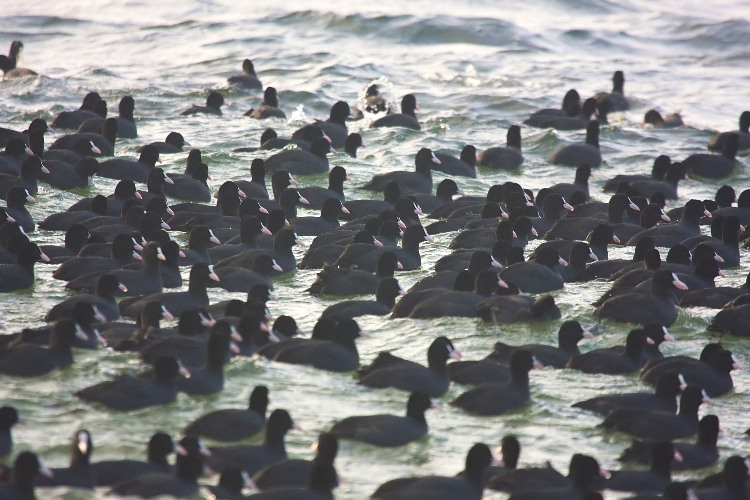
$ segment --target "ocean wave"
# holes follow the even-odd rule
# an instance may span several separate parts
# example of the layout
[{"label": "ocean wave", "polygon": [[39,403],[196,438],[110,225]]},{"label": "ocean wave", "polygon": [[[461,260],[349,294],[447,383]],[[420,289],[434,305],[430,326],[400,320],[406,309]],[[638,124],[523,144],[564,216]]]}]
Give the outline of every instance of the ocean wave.
[{"label": "ocean wave", "polygon": [[441,16],[423,17],[408,15],[389,16],[385,15],[370,16],[361,14],[351,15],[339,15],[329,12],[299,11],[278,17],[275,21],[284,24],[301,24],[311,28],[315,27],[347,32],[352,35],[371,37],[382,37],[386,40],[419,45],[446,44],[465,44],[502,47],[511,46],[530,50],[538,48],[531,40],[533,37],[513,23],[498,18],[452,17]]},{"label": "ocean wave", "polygon": [[728,47],[746,47],[750,42],[750,21],[739,19],[731,19],[725,21],[714,23],[703,23],[697,22],[681,23],[674,26],[671,30],[679,40],[690,45],[699,46],[704,49],[720,49]]}]

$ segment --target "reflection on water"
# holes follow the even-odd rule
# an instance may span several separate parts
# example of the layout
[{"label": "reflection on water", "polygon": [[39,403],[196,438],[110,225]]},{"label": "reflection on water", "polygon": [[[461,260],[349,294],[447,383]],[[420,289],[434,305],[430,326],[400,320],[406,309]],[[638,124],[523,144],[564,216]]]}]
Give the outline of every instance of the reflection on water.
[{"label": "reflection on water", "polygon": [[[541,107],[558,107],[566,89],[575,87],[583,97],[610,88],[613,71],[624,70],[631,111],[612,115],[600,141],[605,163],[590,182],[594,198],[608,200],[600,186],[615,173],[649,171],[654,157],[666,153],[676,160],[701,151],[715,130],[732,130],[750,94],[744,83],[749,29],[740,2],[536,1],[521,4],[506,2],[395,2],[359,3],[259,2],[240,6],[228,2],[88,3],[46,2],[7,6],[0,22],[0,49],[21,38],[26,46],[21,64],[44,75],[37,79],[1,82],[0,125],[22,129],[32,118],[78,107],[83,94],[95,89],[109,102],[110,114],[125,93],[135,96],[139,139],[117,141],[117,156],[135,157],[137,147],[177,131],[202,152],[216,189],[224,179],[248,178],[251,154],[231,152],[236,147],[254,145],[267,125],[285,136],[309,119],[327,117],[331,104],[340,99],[353,103],[370,82],[380,78],[392,85],[392,102],[409,92],[417,94],[422,132],[367,128],[368,122],[349,122],[349,130],[361,132],[366,146],[354,160],[342,153],[330,158],[331,165],[343,165],[354,180],[345,186],[348,199],[373,196],[356,188],[380,171],[413,168],[414,154],[421,146],[456,155],[469,142],[480,150],[505,143],[506,129]],[[171,406],[122,414],[91,407],[72,397],[73,391],[141,365],[131,356],[104,350],[77,353],[75,366],[47,378],[29,380],[4,379],[3,404],[17,405],[29,425],[13,430],[17,449],[37,449],[55,467],[68,462],[67,437],[79,425],[92,431],[96,459],[142,456],[147,436],[159,429],[178,435],[185,423],[214,408],[244,407],[251,387],[264,383],[271,389],[271,408],[287,408],[304,430],[287,436],[289,455],[310,457],[309,444],[335,421],[351,414],[402,413],[406,395],[390,390],[375,391],[355,385],[349,376],[237,358],[228,366],[226,390],[212,398],[181,397]],[[575,372],[546,370],[531,373],[532,404],[508,416],[487,418],[469,416],[448,406],[428,413],[430,437],[398,450],[378,450],[359,445],[343,445],[336,464],[345,481],[337,491],[337,498],[363,498],[384,480],[407,474],[451,474],[462,468],[466,450],[477,440],[495,446],[506,432],[520,437],[523,464],[548,462],[565,471],[572,451],[588,452],[610,467],[629,439],[595,429],[600,418],[569,408],[570,403],[604,391],[644,389],[634,377],[583,377]],[[384,349],[423,363],[427,346],[437,335],[448,335],[470,360],[485,356],[497,338],[512,343],[555,342],[559,322],[525,325],[491,326],[464,319],[411,320],[368,317],[360,321],[374,336],[358,342],[364,363]],[[584,133],[522,128],[525,163],[519,172],[480,171],[477,179],[459,179],[459,187],[473,195],[483,195],[490,185],[512,179],[533,190],[573,178],[573,169],[551,167],[546,158],[563,144],[581,140]],[[67,295],[48,268],[39,265],[35,289],[1,297],[3,321],[10,331],[41,324],[44,312]],[[607,283],[572,284],[554,295],[565,318],[596,326],[600,336],[581,345],[584,350],[623,343],[628,326],[594,322],[589,304],[607,288]],[[291,314],[308,334],[320,312],[335,300],[303,293],[317,273],[309,270],[276,279],[274,315]],[[736,390],[700,412],[718,414],[724,432],[718,441],[723,455],[747,451],[745,437],[748,376],[743,372],[734,375]],[[239,72],[243,58],[252,58],[264,85],[277,87],[289,121],[256,122],[241,115],[261,103],[261,94],[227,87],[226,78]],[[711,336],[704,332],[713,311],[695,309],[681,315],[669,331],[679,340],[662,351],[697,355]],[[719,185],[730,182],[739,192],[750,184],[743,159],[733,177],[715,182],[694,181],[680,184],[680,200],[712,198]],[[447,253],[451,235],[445,234],[423,247],[423,270],[398,274],[404,289],[427,274],[436,260]],[[37,220],[66,207],[85,192],[60,193],[43,186],[31,211]],[[228,100],[223,117],[179,117],[178,112],[193,103],[202,103],[210,90],[220,90]],[[687,126],[676,130],[642,128],[643,113],[652,106],[665,113],[681,109]],[[183,172],[187,152],[161,158],[166,171]],[[743,268],[731,271],[724,283],[736,286],[745,281],[747,254],[743,249]],[[747,366],[749,357],[741,339],[721,338]],[[39,231],[33,239],[59,243],[61,235]],[[95,189],[109,194],[115,182],[96,178]],[[631,258],[630,248],[610,248],[610,258]],[[243,297],[211,289],[211,301]],[[302,179],[303,183],[325,184],[325,174]],[[447,402],[465,389],[454,385],[442,400]]]}]

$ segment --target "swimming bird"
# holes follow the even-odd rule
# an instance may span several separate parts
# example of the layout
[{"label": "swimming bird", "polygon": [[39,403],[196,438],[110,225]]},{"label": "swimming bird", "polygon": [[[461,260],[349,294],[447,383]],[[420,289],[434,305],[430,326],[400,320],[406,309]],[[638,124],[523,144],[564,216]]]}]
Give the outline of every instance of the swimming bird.
[{"label": "swimming bird", "polygon": [[252,475],[265,466],[286,459],[287,455],[284,441],[287,432],[293,429],[301,430],[299,426],[292,419],[288,411],[281,409],[275,409],[269,417],[266,426],[266,432],[263,443],[256,445],[239,444],[235,445],[209,447],[211,453],[208,459],[208,465],[215,471],[222,472],[231,467],[236,467]]},{"label": "swimming bird", "polygon": [[[332,148],[344,147],[348,135],[348,131],[346,123],[346,119],[351,116],[351,111],[349,105],[343,101],[338,101],[330,108],[329,118],[324,121],[320,120],[315,120],[314,125],[320,128]],[[291,137],[295,138],[296,131]]]},{"label": "swimming bird", "polygon": [[[93,118],[102,117],[101,110],[101,105],[103,101],[100,95],[96,92],[89,92],[84,97],[81,105],[77,110],[71,111],[62,111],[54,118],[50,126],[56,129],[77,129],[86,119]],[[105,108],[106,110],[106,103],[104,103]]]},{"label": "swimming bird", "polygon": [[644,116],[644,123],[652,125],[655,128],[673,128],[685,125],[679,112],[669,114],[662,116],[660,112],[655,109],[649,109]]},{"label": "swimming bird", "polygon": [[605,191],[616,191],[622,182],[626,182],[654,180],[663,180],[666,173],[667,169],[671,163],[670,157],[666,155],[659,155],[654,161],[650,175],[644,174],[619,174],[607,180],[602,188]]},{"label": "swimming bird", "polygon": [[[122,97],[119,103],[117,120],[118,126],[117,133],[117,137],[122,138],[137,138],[137,127],[133,115],[135,107],[134,100],[132,96],[127,95]],[[87,132],[99,133],[105,121],[104,117],[89,118],[80,125],[77,130],[78,133]]]},{"label": "swimming bird", "polygon": [[527,350],[541,363],[545,366],[551,366],[557,368],[563,368],[569,359],[580,352],[577,345],[580,340],[594,338],[592,333],[588,330],[583,328],[578,321],[570,320],[562,323],[558,331],[558,346],[542,344],[526,344],[517,346],[506,344],[502,342],[496,342],[491,355],[491,359],[504,364],[508,364],[514,353],[519,349]]},{"label": "swimming bird", "polygon": [[[635,321],[641,324],[655,323],[665,326],[671,325],[676,319],[677,315],[675,290],[686,290],[687,286],[673,273],[666,269],[659,269],[654,272],[648,292],[631,291],[612,297],[604,302],[594,310],[594,315],[604,318],[611,318],[616,321],[629,322]],[[633,315],[632,310],[639,310],[638,315]]]},{"label": "swimming bird", "polygon": [[90,464],[97,486],[112,486],[123,481],[147,474],[162,473],[171,473],[171,466],[167,459],[170,454],[187,452],[182,446],[175,444],[170,435],[163,432],[157,432],[150,437],[147,446],[146,461],[130,459],[117,459],[94,462]]},{"label": "swimming bird", "polygon": [[395,253],[390,250],[380,255],[375,272],[371,273],[361,269],[346,269],[333,266],[324,266],[317,276],[315,281],[306,291],[315,294],[344,295],[351,295],[375,293],[378,285],[384,278],[393,277],[394,271],[398,268],[399,263]]},{"label": "swimming bird", "polygon": [[466,457],[465,468],[459,477],[429,476],[393,479],[382,484],[374,491],[370,498],[375,500],[400,499],[412,499],[453,500],[457,499],[470,500],[481,500],[484,484],[485,471],[493,462],[492,453],[485,444],[477,443],[471,447]]},{"label": "swimming bird", "polygon": [[678,414],[672,414],[660,411],[654,411],[630,409],[625,408],[611,410],[600,426],[610,429],[618,430],[641,438],[653,440],[671,440],[689,436],[695,434],[698,429],[698,410],[701,404],[707,401],[708,397],[703,390],[693,385],[688,385],[680,397],[680,408]]},{"label": "swimming bird", "polygon": [[179,316],[186,310],[206,306],[210,303],[207,293],[207,285],[210,280],[219,281],[218,277],[213,270],[213,266],[203,262],[197,262],[191,266],[187,291],[169,292],[158,292],[138,297],[130,297],[119,302],[120,311],[124,316],[137,317],[140,311],[148,301],[157,300],[174,315]]},{"label": "swimming bird", "polygon": [[644,381],[653,385],[663,373],[678,370],[684,377],[688,384],[696,385],[703,388],[709,397],[717,397],[731,391],[734,385],[731,375],[732,370],[741,370],[742,366],[731,351],[724,349],[719,349],[708,355],[706,362],[684,359],[679,357],[675,358],[665,358],[659,362],[646,365],[640,377]]},{"label": "swimming bird", "polygon": [[281,349],[274,357],[274,361],[294,364],[311,366],[320,369],[336,372],[354,371],[359,365],[359,355],[355,341],[358,337],[369,336],[367,332],[363,330],[353,318],[342,318],[338,323],[329,339],[309,339]]},{"label": "swimming bird", "polygon": [[415,171],[392,171],[387,173],[375,175],[366,183],[361,188],[376,191],[383,191],[386,185],[390,181],[395,181],[398,185],[402,194],[421,193],[432,193],[432,183],[431,164],[440,164],[440,160],[436,158],[434,153],[429,148],[421,148],[417,153],[415,157]]},{"label": "swimming bird", "polygon": [[34,483],[39,474],[49,477],[53,474],[50,468],[44,465],[40,458],[34,453],[30,451],[23,451],[16,456],[13,464],[13,468],[8,482],[0,483],[0,497],[15,500],[15,499],[32,500],[37,498],[34,491]]},{"label": "swimming bird", "polygon": [[228,82],[233,85],[248,89],[262,89],[262,85],[257,76],[253,62],[247,58],[242,61],[242,68],[243,74],[229,77]]},{"label": "swimming bird", "polygon": [[404,293],[396,279],[392,277],[388,277],[382,279],[378,285],[375,295],[375,300],[356,300],[342,301],[327,307],[321,314],[321,317],[326,316],[341,318],[352,318],[365,315],[378,315],[383,316],[390,313],[395,303],[396,298]]},{"label": "swimming bird", "polygon": [[507,290],[508,293],[501,295],[496,294],[485,299],[477,305],[477,315],[486,322],[495,323],[510,323],[526,321],[547,321],[561,318],[561,312],[552,295],[544,294],[537,298],[521,294],[516,284],[511,281],[506,281],[508,289],[499,288],[498,290]]},{"label": "swimming bird", "polygon": [[239,347],[232,341],[241,339],[233,326],[225,320],[219,320],[211,328],[206,345],[206,355],[202,366],[192,369],[190,377],[178,378],[176,384],[179,391],[192,395],[210,395],[221,391],[224,387],[224,366],[231,356],[239,353]]},{"label": "swimming bird", "polygon": [[278,493],[279,498],[284,497],[285,493],[280,489],[293,487],[302,488],[311,483],[317,467],[322,466],[332,466],[338,451],[339,446],[337,437],[331,433],[322,432],[312,447],[315,452],[315,457],[311,460],[292,458],[266,466],[253,475],[252,481],[259,490]]},{"label": "swimming bird", "polygon": [[402,127],[417,130],[422,129],[416,116],[416,111],[419,111],[416,98],[413,94],[407,94],[402,97],[401,104],[401,113],[390,113],[377,119],[371,123],[370,128],[391,127]]},{"label": "swimming bird", "polygon": [[612,111],[624,111],[629,109],[629,104],[627,99],[624,94],[624,84],[625,80],[623,71],[618,70],[613,73],[612,82],[613,84],[611,92],[598,92],[593,96],[599,104],[605,100],[611,101]]},{"label": "swimming bird", "polygon": [[653,239],[655,246],[670,248],[679,243],[687,239],[701,234],[700,227],[700,220],[702,216],[711,217],[710,211],[706,210],[702,201],[695,199],[691,199],[685,205],[682,216],[678,222],[657,225],[637,233],[627,241],[627,245],[636,245],[642,238],[649,237]]},{"label": "swimming bird", "polygon": [[213,91],[208,94],[205,106],[195,105],[181,112],[180,115],[184,116],[200,114],[207,114],[221,116],[222,114],[221,107],[224,103],[224,97],[219,92]]},{"label": "swimming bird", "polygon": [[11,432],[12,427],[24,421],[19,416],[17,409],[12,406],[2,406],[0,409],[0,457],[5,457],[9,455],[13,448],[13,440]]},{"label": "swimming bird", "polygon": [[501,383],[495,382],[489,382],[481,384],[461,394],[449,403],[471,413],[482,415],[499,415],[516,409],[524,405],[530,400],[529,378],[529,371],[534,368],[540,368],[544,367],[527,351],[519,350],[512,355],[510,365],[510,379],[506,382]]},{"label": "swimming bird", "polygon": [[90,463],[90,458],[93,451],[93,445],[90,432],[84,429],[79,429],[74,432],[71,440],[70,448],[71,452],[69,467],[52,468],[52,477],[38,476],[35,483],[37,487],[53,487],[66,486],[79,489],[93,490],[96,485],[96,482],[93,469]]},{"label": "swimming bird", "polygon": [[640,358],[643,350],[648,342],[654,342],[641,328],[629,331],[626,341],[625,349],[621,352],[605,349],[595,349],[587,352],[574,355],[567,362],[566,367],[590,373],[622,374],[637,371],[644,365]]},{"label": "swimming bird", "polygon": [[744,111],[740,114],[739,121],[739,125],[738,129],[733,131],[720,133],[713,136],[708,143],[708,149],[715,152],[722,152],[724,149],[728,136],[735,132],[738,136],[738,150],[745,150],[750,149],[750,134],[749,130],[750,126],[750,111]]},{"label": "swimming bird", "polygon": [[657,493],[662,491],[671,481],[672,464],[684,460],[681,454],[670,441],[661,440],[653,444],[651,450],[648,471],[643,470],[623,469],[612,471],[610,476],[604,484],[606,489],[617,491],[628,491],[640,493]]},{"label": "swimming bird", "polygon": [[44,254],[35,243],[27,242],[20,247],[18,253],[16,263],[10,263],[0,264],[0,293],[6,293],[24,289],[31,287],[35,282],[35,276],[34,267],[36,262],[43,261],[49,261],[49,257]]},{"label": "swimming bird", "polygon": [[529,116],[523,123],[532,126],[539,127],[551,117],[574,116],[580,112],[581,104],[581,98],[579,93],[574,89],[569,89],[565,94],[560,108],[545,108],[536,111]]},{"label": "swimming bird", "polygon": [[379,259],[381,254],[390,251],[395,253],[401,266],[399,269],[408,270],[413,270],[421,267],[421,255],[418,246],[423,242],[434,243],[434,238],[420,225],[414,225],[406,228],[403,233],[401,247],[388,247],[366,244],[349,244],[334,263],[340,267],[345,268],[358,268],[372,272],[376,271]]},{"label": "swimming bird", "polygon": [[66,150],[75,150],[76,145],[80,139],[91,141],[100,153],[95,154],[105,156],[114,156],[114,150],[117,136],[118,126],[117,118],[112,117],[105,120],[100,133],[89,132],[68,134],[57,139],[49,146],[49,151],[57,150],[61,149]]},{"label": "swimming bird", "polygon": [[487,473],[488,480],[487,487],[494,490],[510,492],[519,492],[527,489],[546,488],[564,488],[568,486],[569,480],[548,463],[541,467],[518,467],[518,462],[521,450],[521,446],[517,438],[512,435],[505,435],[501,440],[499,450],[502,455],[502,460],[500,465],[490,467]]},{"label": "swimming bird", "polygon": [[24,138],[11,138],[8,142],[4,149],[0,154],[0,172],[13,176],[17,176],[20,174],[20,170],[26,149],[25,140]]},{"label": "swimming bird", "polygon": [[27,233],[35,231],[35,222],[33,217],[25,206],[28,203],[36,203],[36,199],[29,194],[28,190],[21,186],[14,186],[9,189],[5,199],[6,203],[5,212],[10,217]]},{"label": "swimming bird", "polygon": [[265,159],[265,167],[268,172],[273,172],[277,170],[285,170],[292,175],[309,175],[328,172],[329,168],[329,161],[326,155],[330,152],[334,152],[328,141],[322,137],[314,140],[311,144],[309,151],[298,149],[284,150]]},{"label": "swimming bird", "polygon": [[564,282],[559,272],[555,269],[557,265],[567,265],[567,261],[561,258],[556,249],[548,246],[537,251],[533,261],[516,263],[501,270],[499,276],[506,282],[512,282],[517,284],[519,289],[526,293],[544,293],[563,288]]},{"label": "swimming bird", "polygon": [[524,160],[521,150],[521,133],[519,125],[511,125],[508,130],[506,140],[507,143],[505,147],[494,147],[488,148],[480,152],[477,156],[477,164],[495,169],[512,170],[520,167]]},{"label": "swimming bird", "polygon": [[25,76],[37,75],[37,73],[27,68],[21,68],[17,67],[17,63],[24,46],[22,42],[18,40],[14,40],[11,44],[8,55],[0,55],[0,68],[3,72],[3,78],[6,79]]},{"label": "swimming bird", "polygon": [[344,167],[336,166],[329,171],[327,188],[320,186],[297,187],[297,191],[309,202],[309,208],[316,210],[322,209],[324,202],[329,198],[335,198],[342,202],[345,202],[344,187],[344,182],[352,180]]},{"label": "swimming bird", "polygon": [[541,127],[547,127],[559,130],[576,130],[585,129],[595,112],[599,109],[606,112],[602,113],[597,116],[597,120],[606,123],[606,114],[611,106],[607,100],[604,100],[599,103],[593,98],[588,98],[583,103],[578,114],[574,116],[568,116],[550,117],[541,123]]},{"label": "swimming bird", "polygon": [[201,488],[197,482],[198,478],[203,475],[206,458],[210,453],[200,440],[193,436],[186,436],[180,440],[175,466],[173,473],[156,473],[139,476],[116,484],[109,493],[124,496],[131,496],[143,498],[149,498],[161,496],[168,496],[178,498],[188,498],[196,495]]},{"label": "swimming bird", "polygon": [[267,386],[259,385],[252,390],[248,403],[248,407],[244,409],[236,408],[218,409],[202,415],[188,424],[183,431],[189,435],[196,435],[218,441],[238,441],[253,436],[262,430],[266,424],[266,413],[269,400]]},{"label": "swimming bird", "polygon": [[689,156],[682,161],[688,173],[711,179],[716,179],[729,176],[734,170],[735,166],[735,159],[739,146],[739,134],[731,133],[727,138],[724,144],[724,147],[719,155],[707,153],[695,153]]},{"label": "swimming bird", "polygon": [[459,159],[445,153],[436,153],[436,157],[440,160],[441,164],[437,164],[431,169],[445,173],[452,176],[462,176],[476,178],[476,173],[477,153],[476,148],[472,145],[467,145],[461,150]]},{"label": "swimming bird", "polygon": [[584,143],[576,143],[565,146],[553,153],[549,161],[554,164],[562,164],[577,167],[582,164],[586,163],[593,167],[601,166],[602,158],[599,148],[599,140],[600,126],[598,121],[593,120],[586,126],[586,139]]},{"label": "swimming bird", "polygon": [[661,374],[656,385],[654,392],[636,392],[605,394],[575,403],[571,406],[598,413],[605,416],[612,410],[620,408],[628,408],[636,410],[649,410],[662,411],[668,413],[676,413],[678,408],[676,399],[687,386],[683,376],[672,370]]},{"label": "swimming bird", "polygon": [[388,414],[364,415],[347,417],[335,423],[328,432],[340,439],[345,439],[359,441],[381,447],[399,447],[421,438],[428,433],[428,427],[425,417],[425,410],[435,407],[427,395],[421,392],[413,392],[409,397],[405,416],[399,416]]},{"label": "swimming bird", "polygon": [[[674,450],[679,453],[682,459],[678,461],[672,461],[671,468],[675,471],[704,468],[715,464],[719,457],[719,451],[717,447],[717,441],[720,430],[719,425],[719,418],[715,415],[706,415],[699,421],[698,432],[695,443],[674,442]],[[656,442],[634,439],[629,447],[623,451],[617,460],[625,462],[636,462],[645,464],[649,463],[651,452]]]},{"label": "swimming bird", "polygon": [[154,368],[149,375],[136,376],[126,373],[111,380],[98,383],[75,392],[76,396],[86,401],[98,403],[113,409],[123,411],[131,411],[151,406],[168,404],[174,401],[177,395],[177,389],[175,383],[178,376],[189,376],[189,373],[176,358],[168,356],[164,356],[156,360]]},{"label": "swimming bird", "polygon": [[[178,132],[173,131],[168,133],[164,141],[158,141],[147,144],[154,146],[157,148],[160,154],[170,154],[182,152],[184,146],[190,146],[190,143],[186,141],[182,134]],[[146,145],[139,147],[137,151],[139,154]]]},{"label": "swimming bird", "polygon": [[120,157],[106,160],[101,162],[97,172],[99,176],[104,177],[121,180],[126,179],[130,179],[136,182],[146,183],[149,175],[155,167],[156,163],[160,162],[158,149],[156,146],[148,145],[144,147],[137,160],[132,160]]},{"label": "swimming bird", "polygon": [[409,392],[422,392],[431,397],[439,397],[447,391],[450,380],[446,364],[449,359],[460,359],[461,353],[456,349],[448,338],[441,336],[432,341],[427,351],[428,367],[399,357],[387,352],[381,352],[369,365],[364,367],[358,372],[360,376],[358,384],[370,387],[384,388],[390,387]]},{"label": "swimming bird", "polygon": [[262,105],[258,108],[252,108],[243,115],[258,119],[275,118],[286,119],[285,113],[279,108],[279,98],[275,87],[267,87],[264,92]]},{"label": "swimming bird", "polygon": [[29,377],[44,375],[57,368],[65,368],[73,363],[73,355],[71,347],[77,336],[80,340],[88,340],[88,336],[75,321],[69,318],[63,318],[56,323],[51,333],[48,346],[22,343],[6,351],[0,361],[0,373],[12,376]]}]

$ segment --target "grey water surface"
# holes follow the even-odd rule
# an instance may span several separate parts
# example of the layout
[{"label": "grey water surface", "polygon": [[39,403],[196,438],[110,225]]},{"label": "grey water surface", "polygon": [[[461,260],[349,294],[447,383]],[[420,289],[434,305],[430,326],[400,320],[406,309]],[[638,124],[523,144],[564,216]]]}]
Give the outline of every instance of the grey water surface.
[{"label": "grey water surface", "polygon": [[[42,76],[0,82],[0,125],[20,129],[38,115],[50,121],[59,111],[77,108],[84,94],[95,89],[108,101],[111,114],[122,95],[134,96],[139,138],[116,141],[116,156],[134,158],[140,144],[163,139],[172,129],[182,133],[209,166],[214,190],[225,180],[248,178],[253,153],[232,153],[233,148],[255,145],[268,125],[285,137],[308,120],[327,117],[331,105],[340,99],[354,104],[371,81],[379,80],[395,105],[406,92],[417,95],[422,130],[368,129],[370,118],[349,123],[350,130],[360,132],[366,145],[353,160],[342,152],[329,157],[331,165],[343,165],[354,180],[345,187],[348,199],[375,196],[357,188],[378,172],[413,168],[414,155],[422,146],[457,155],[466,143],[481,149],[504,144],[507,128],[542,107],[558,107],[566,90],[575,87],[584,98],[611,87],[612,72],[622,69],[631,110],[612,114],[600,137],[604,162],[591,179],[592,197],[606,202],[603,182],[617,173],[649,172],[654,158],[665,153],[675,161],[705,150],[708,139],[717,131],[736,129],[739,114],[750,106],[747,69],[750,64],[750,8],[741,0],[696,1],[595,0],[463,1],[433,0],[354,2],[184,0],[140,1],[43,1],[6,3],[0,22],[0,49],[19,38],[26,45],[20,65],[34,69]],[[16,405],[28,424],[14,429],[16,450],[35,449],[54,467],[67,464],[69,435],[80,426],[92,431],[95,460],[143,456],[147,438],[158,429],[178,436],[186,423],[213,408],[244,407],[250,390],[259,383],[270,387],[271,408],[286,408],[303,430],[287,435],[289,455],[312,458],[309,447],[319,433],[347,415],[404,411],[406,395],[392,390],[374,390],[357,386],[351,376],[239,357],[228,365],[226,389],[216,397],[192,398],[181,394],[174,404],[122,414],[91,406],[73,396],[74,391],[140,366],[135,356],[104,350],[76,353],[74,367],[33,380],[1,377],[0,403]],[[591,453],[606,467],[617,468],[616,458],[630,439],[595,428],[601,418],[569,407],[574,402],[607,391],[648,390],[636,376],[585,376],[576,371],[547,369],[531,373],[532,403],[501,417],[474,417],[448,405],[428,413],[429,437],[392,451],[348,443],[342,446],[335,466],[344,480],[335,493],[338,499],[365,499],[381,482],[404,475],[453,474],[462,469],[466,452],[475,441],[495,447],[506,432],[518,435],[522,445],[521,465],[549,462],[564,472],[573,452]],[[490,327],[477,319],[451,318],[424,320],[363,317],[360,322],[373,336],[358,342],[363,364],[384,349],[423,363],[427,347],[436,336],[448,335],[468,360],[484,357],[497,339],[510,343],[555,342],[560,321]],[[522,127],[524,162],[521,170],[509,173],[480,169],[477,178],[456,180],[471,195],[483,195],[489,186],[512,179],[533,190],[574,178],[574,169],[549,165],[548,156],[563,144],[583,140],[584,131],[567,132]],[[0,296],[3,323],[10,332],[42,324],[45,311],[69,295],[51,275],[54,267],[38,264],[34,289]],[[604,281],[569,285],[554,294],[565,319],[576,319],[598,330],[597,338],[580,343],[583,351],[622,343],[632,325],[596,321],[590,304],[609,286]],[[734,372],[735,390],[700,411],[719,415],[723,432],[718,441],[723,456],[748,453],[750,379],[745,371]],[[321,311],[335,300],[304,293],[317,272],[308,269],[276,279],[277,302],[269,303],[273,315],[290,314],[308,334]],[[227,77],[239,74],[243,58],[252,58],[263,85],[276,87],[289,120],[256,121],[241,115],[261,103],[263,93],[229,87]],[[670,331],[678,341],[662,347],[664,353],[698,355],[704,344],[718,338],[704,330],[715,311],[695,308],[681,313]],[[750,185],[746,157],[741,157],[731,178],[680,183],[680,204],[691,198],[711,198],[721,184],[732,184],[738,193]],[[66,207],[90,191],[62,192],[42,186],[31,211],[37,220]],[[423,269],[397,274],[404,289],[431,272],[433,263],[448,252],[449,233],[422,247]],[[191,104],[203,104],[209,91],[218,89],[228,100],[223,117],[178,115]],[[643,114],[652,107],[666,113],[681,110],[686,126],[666,131],[642,126]],[[739,286],[750,269],[748,251],[742,250],[742,265],[719,282]],[[745,366],[750,363],[746,339],[720,338]],[[101,498],[106,491],[68,493],[60,488],[39,498]],[[162,167],[171,172],[183,172],[187,152],[162,157]],[[116,182],[98,177],[90,192],[110,192]],[[60,233],[37,231],[32,240],[61,243]],[[632,248],[610,246],[610,257],[632,257]],[[209,293],[212,301],[245,297],[214,290]],[[300,178],[303,184],[326,184],[326,175]],[[441,401],[445,403],[466,389],[454,384]],[[718,468],[677,477],[704,476]]]}]

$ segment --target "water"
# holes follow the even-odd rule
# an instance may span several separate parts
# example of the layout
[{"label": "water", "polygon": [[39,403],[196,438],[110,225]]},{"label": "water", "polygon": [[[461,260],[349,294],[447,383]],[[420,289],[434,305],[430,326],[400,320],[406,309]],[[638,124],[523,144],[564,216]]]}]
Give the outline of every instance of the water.
[{"label": "water", "polygon": [[[355,181],[346,187],[349,199],[371,196],[356,188],[380,170],[412,168],[414,155],[421,146],[455,154],[468,142],[481,149],[504,143],[507,128],[541,107],[557,107],[566,89],[575,87],[584,97],[610,88],[612,71],[623,69],[632,110],[611,116],[612,125],[602,128],[601,147],[605,162],[591,181],[593,197],[606,201],[600,186],[614,173],[648,171],[655,156],[666,153],[676,160],[702,150],[714,131],[736,129],[737,118],[750,98],[745,69],[750,58],[747,11],[742,2],[561,0],[446,2],[327,2],[324,6],[302,2],[186,2],[42,2],[7,5],[0,23],[0,48],[19,38],[26,44],[21,63],[44,76],[0,84],[0,125],[21,128],[37,115],[50,119],[61,110],[77,108],[84,93],[96,89],[114,110],[122,94],[135,96],[139,139],[117,141],[116,154],[133,158],[137,147],[177,130],[205,156],[216,188],[224,179],[247,178],[252,155],[230,152],[236,147],[256,144],[263,129],[272,125],[283,137],[311,118],[325,118],[335,100],[353,102],[371,80],[382,79],[391,85],[394,101],[409,91],[417,96],[423,131],[367,129],[367,121],[350,123],[350,130],[362,132],[366,146],[355,161],[339,153],[330,164],[344,166]],[[32,380],[3,379],[2,403],[16,405],[28,423],[14,432],[17,449],[35,449],[53,466],[66,464],[68,436],[80,426],[91,430],[96,448],[94,458],[141,457],[149,435],[159,429],[178,435],[185,424],[210,409],[244,406],[250,389],[260,383],[270,386],[272,408],[287,408],[305,431],[288,434],[287,445],[291,456],[310,457],[309,444],[335,421],[347,415],[403,411],[406,396],[395,391],[374,391],[356,386],[348,376],[239,358],[228,366],[226,390],[213,398],[180,397],[173,405],[124,414],[95,409],[71,396],[75,390],[140,366],[132,357],[104,350],[96,353],[76,352],[75,368]],[[517,434],[523,446],[521,464],[550,463],[564,471],[572,452],[592,453],[604,466],[617,468],[615,459],[628,442],[626,436],[606,434],[595,428],[601,419],[569,408],[570,403],[608,390],[642,390],[635,377],[583,377],[574,372],[547,370],[531,373],[532,404],[510,415],[488,418],[469,416],[448,406],[428,413],[429,438],[394,451],[344,444],[336,464],[345,481],[336,491],[338,499],[364,498],[386,479],[411,474],[451,474],[462,468],[466,450],[477,440],[494,446],[506,432]],[[559,322],[497,327],[466,319],[413,320],[366,317],[360,321],[374,336],[358,343],[364,363],[384,349],[424,363],[426,347],[437,335],[448,335],[470,360],[484,356],[497,338],[513,343],[555,341]],[[461,188],[475,195],[484,194],[488,186],[512,179],[533,190],[573,177],[572,169],[550,167],[546,158],[562,144],[583,139],[583,133],[523,128],[524,167],[510,174],[481,170],[477,179],[458,179]],[[39,265],[34,290],[0,296],[8,331],[41,324],[44,312],[67,294],[51,276],[52,269]],[[750,451],[745,435],[750,379],[745,372],[734,373],[735,391],[700,411],[719,415],[723,432],[719,441],[722,456]],[[307,333],[330,300],[302,293],[315,278],[315,271],[300,271],[275,283],[279,301],[270,305],[273,314],[292,314]],[[241,115],[261,102],[261,93],[228,88],[225,78],[238,73],[245,57],[252,58],[263,84],[277,87],[289,121],[256,122]],[[670,330],[679,340],[662,351],[695,355],[714,336],[704,331],[714,312],[700,309],[683,312]],[[568,285],[555,295],[564,317],[593,325],[591,304],[607,284]],[[680,204],[691,197],[710,198],[721,184],[731,183],[738,193],[749,185],[744,157],[728,180],[680,184]],[[203,103],[210,90],[221,90],[229,103],[222,118],[177,116],[193,103]],[[42,188],[32,212],[37,220],[70,204],[84,192],[61,193]],[[687,126],[675,131],[641,127],[643,113],[653,106],[666,113],[681,109]],[[446,252],[451,235],[442,235],[423,252],[423,270],[398,274],[404,288],[429,272],[433,263]],[[601,323],[598,338],[581,344],[584,350],[625,342],[627,325]],[[750,360],[744,340],[721,338],[746,366]],[[743,267],[729,272],[725,284],[738,285],[746,277],[748,254],[743,250]],[[165,170],[183,171],[186,153],[163,157]],[[59,243],[60,234],[37,232],[34,240]],[[114,181],[96,179],[96,190],[111,192]],[[614,248],[611,257],[630,257],[631,249]],[[454,385],[443,399],[447,402],[465,389]],[[211,301],[241,296],[212,291]],[[326,176],[314,176],[303,182],[324,184]],[[704,476],[714,469],[679,477]]]}]

